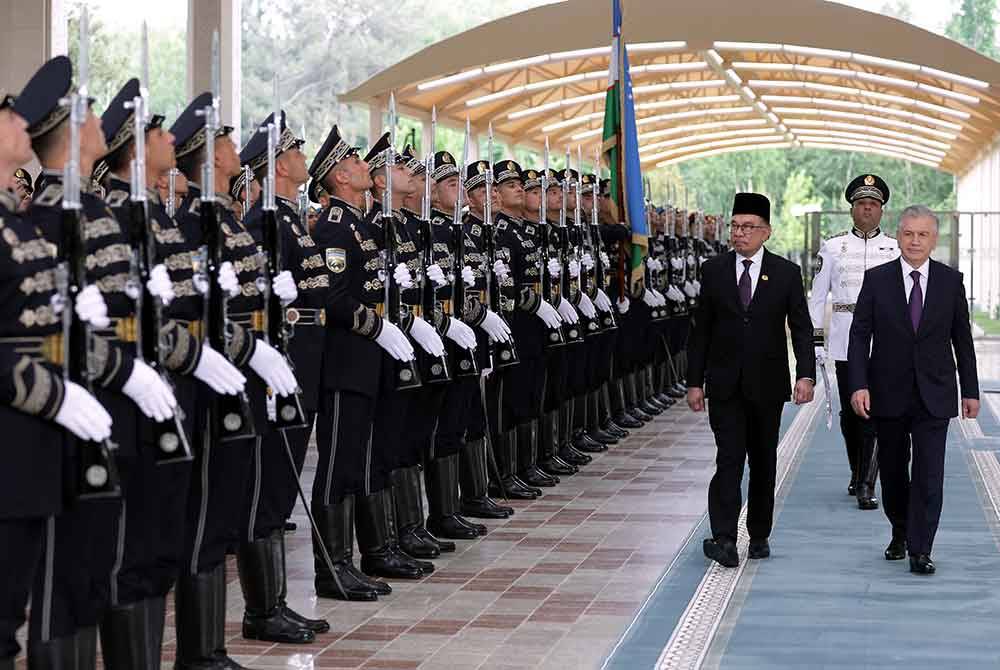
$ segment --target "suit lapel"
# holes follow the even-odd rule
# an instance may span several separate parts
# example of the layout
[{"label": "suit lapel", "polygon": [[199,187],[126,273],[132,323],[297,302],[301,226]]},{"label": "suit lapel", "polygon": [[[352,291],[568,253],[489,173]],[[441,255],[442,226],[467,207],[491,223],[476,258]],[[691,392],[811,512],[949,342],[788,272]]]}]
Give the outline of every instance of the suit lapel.
[{"label": "suit lapel", "polygon": [[738,278],[735,278],[736,259],[737,255],[734,250],[727,253],[728,261],[725,268],[727,277],[725,285],[729,286],[727,293],[730,301],[736,310],[741,313],[744,311],[739,297]]},{"label": "suit lapel", "polygon": [[893,281],[897,298],[901,303],[901,311],[900,313],[909,332],[913,332],[912,324],[909,313],[909,297],[907,294],[903,277],[903,270],[901,261],[898,259],[892,262],[896,269]]},{"label": "suit lapel", "polygon": [[771,254],[765,248],[761,261],[760,271],[756,288],[753,293],[749,307],[747,311],[752,311],[755,304],[759,303],[759,299],[766,299],[770,278],[768,273],[772,270]]},{"label": "suit lapel", "polygon": [[921,320],[916,334],[925,331],[928,322],[933,314],[940,312],[937,308],[942,296],[941,289],[942,278],[934,262],[929,260],[926,294],[924,298],[923,308],[921,314]]}]

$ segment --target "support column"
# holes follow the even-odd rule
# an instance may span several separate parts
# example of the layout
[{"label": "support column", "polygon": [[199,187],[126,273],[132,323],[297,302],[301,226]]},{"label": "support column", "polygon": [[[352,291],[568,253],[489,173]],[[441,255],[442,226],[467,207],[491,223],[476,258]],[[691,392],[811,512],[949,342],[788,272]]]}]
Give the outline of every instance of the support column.
[{"label": "support column", "polygon": [[241,0],[188,0],[187,53],[187,91],[189,100],[202,92],[211,90],[212,33],[218,29],[219,37],[221,81],[220,112],[222,123],[234,127],[234,138],[239,147],[241,141]]},{"label": "support column", "polygon": [[67,51],[67,28],[63,0],[0,0],[0,79],[8,93],[18,93],[43,63],[53,56]]},{"label": "support column", "polygon": [[377,140],[385,131],[385,125],[384,116],[386,112],[386,105],[380,98],[375,98],[370,101],[368,105],[369,113],[369,125],[367,143],[367,147],[362,147],[362,153],[366,152],[368,147],[372,147]]}]

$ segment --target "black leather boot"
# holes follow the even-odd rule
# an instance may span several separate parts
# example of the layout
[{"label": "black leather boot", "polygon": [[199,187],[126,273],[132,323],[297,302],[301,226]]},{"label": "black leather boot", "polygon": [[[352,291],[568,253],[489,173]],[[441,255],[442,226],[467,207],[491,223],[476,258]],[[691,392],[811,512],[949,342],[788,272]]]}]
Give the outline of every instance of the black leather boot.
[{"label": "black leather boot", "polygon": [[556,452],[556,446],[557,436],[554,424],[554,412],[543,413],[538,430],[539,466],[542,471],[552,476],[571,476],[579,471],[578,466],[569,463],[562,459]]},{"label": "black leather boot", "polygon": [[494,496],[502,496],[509,499],[533,500],[542,495],[540,490],[530,487],[518,478],[514,473],[517,467],[517,444],[514,430],[508,430],[500,436],[497,455],[501,476],[499,484],[491,483],[490,494]]},{"label": "black leather boot", "polygon": [[468,441],[460,454],[459,471],[461,502],[461,513],[466,516],[476,518],[499,519],[509,518],[514,512],[513,508],[500,505],[488,495],[488,464],[487,445],[484,439]]},{"label": "black leather boot", "polygon": [[620,402],[622,408],[613,418],[616,424],[625,428],[632,429],[637,429],[642,427],[650,418],[643,420],[636,416],[633,409],[634,405],[633,399],[628,395],[625,381],[626,375],[624,375],[616,381],[616,387],[618,391]]},{"label": "black leather boot", "polygon": [[574,449],[584,453],[600,453],[607,450],[607,446],[595,441],[586,434],[584,424],[577,420],[582,416],[582,410],[578,412],[578,405],[584,406],[579,397],[565,401],[566,414],[565,418],[567,431],[570,436],[570,442]]},{"label": "black leather boot", "polygon": [[212,573],[212,584],[214,605],[213,610],[213,659],[227,670],[250,670],[237,662],[229,656],[225,646],[226,638],[225,623],[226,601],[226,579],[225,564]]},{"label": "black leather boot", "polygon": [[146,670],[159,670],[161,666],[162,639],[165,615],[165,598],[159,597],[111,607],[105,615],[100,624],[101,647],[104,667],[108,670],[132,670],[136,668],[142,668]]},{"label": "black leather boot", "polygon": [[323,619],[311,619],[300,614],[291,609],[287,603],[287,579],[284,529],[277,529],[268,538],[269,544],[272,554],[271,565],[275,571],[273,579],[278,585],[278,601],[285,617],[314,633],[327,633],[330,629],[329,623]]},{"label": "black leather boot", "polygon": [[458,516],[458,485],[457,476],[458,454],[436,459],[427,464],[426,475],[428,506],[427,528],[435,535],[449,539],[468,540],[476,539],[480,534],[480,527],[485,531],[485,526],[466,522]]},{"label": "black leather boot", "polygon": [[646,372],[645,368],[642,368],[632,374],[630,380],[630,384],[634,385],[633,395],[637,400],[637,407],[650,416],[656,416],[660,414],[664,411],[661,407],[652,403],[648,400],[645,379]]},{"label": "black leather boot", "polygon": [[75,634],[45,641],[37,641],[29,642],[28,649],[28,666],[33,670],[61,670],[65,668],[75,669],[77,657],[77,638]]},{"label": "black leather boot", "polygon": [[98,631],[96,626],[90,626],[90,627],[78,629],[75,634],[76,640],[76,663],[74,670],[96,670],[97,643]]},{"label": "black leather boot", "polygon": [[395,469],[391,474],[394,498],[396,527],[400,548],[411,557],[422,559],[431,559],[439,557],[441,552],[438,545],[430,541],[416,530],[423,527],[423,504],[420,488],[420,466]]},{"label": "black leather boot", "polygon": [[0,659],[0,670],[15,670],[15,659],[16,658],[12,657]]},{"label": "black leather boot", "polygon": [[592,391],[586,394],[587,416],[587,435],[596,442],[609,446],[618,444],[618,437],[604,430],[601,425],[600,420],[600,410],[599,391]]},{"label": "black leather boot", "polygon": [[374,493],[356,498],[357,511],[356,516],[358,543],[361,554],[361,569],[365,574],[382,577],[406,579],[419,579],[426,575],[422,565],[400,551],[396,542],[394,522],[390,510],[393,505],[391,497],[391,487]]},{"label": "black leather boot", "polygon": [[541,487],[552,487],[558,484],[560,480],[556,477],[546,473],[537,466],[538,456],[538,443],[537,420],[533,420],[527,423],[518,426],[516,435],[518,459],[518,476],[530,486]]},{"label": "black leather boot", "polygon": [[620,439],[628,438],[629,432],[625,428],[615,422],[613,417],[615,413],[612,404],[610,388],[613,381],[606,381],[601,386],[598,392],[598,397],[600,405],[601,419],[601,425],[604,430],[610,434]]},{"label": "black leather boot", "polygon": [[247,639],[296,644],[305,644],[315,640],[314,632],[287,617],[280,601],[281,585],[279,581],[278,568],[274,563],[276,558],[271,539],[267,537],[249,542],[240,543],[237,554],[237,564],[240,582],[245,602],[245,609],[242,626],[243,637]]},{"label": "black leather boot", "polygon": [[[379,595],[391,594],[391,587],[384,582],[370,579],[354,567],[353,560],[354,530],[354,495],[346,497],[342,502],[331,506],[314,505],[313,512],[318,531],[323,540],[323,547],[317,546],[317,540],[313,536],[313,548],[316,592],[319,597],[350,601],[376,601]],[[334,573],[330,572],[323,554],[324,546],[333,565]]]},{"label": "black leather boot", "polygon": [[[224,649],[225,565],[220,565],[211,571],[192,574],[181,574],[175,587],[175,621],[177,636],[175,670],[221,670],[228,667],[223,658],[217,657],[216,652],[220,647]],[[217,591],[217,582],[222,584],[223,593],[221,611]],[[222,621],[222,633],[218,630]]]}]

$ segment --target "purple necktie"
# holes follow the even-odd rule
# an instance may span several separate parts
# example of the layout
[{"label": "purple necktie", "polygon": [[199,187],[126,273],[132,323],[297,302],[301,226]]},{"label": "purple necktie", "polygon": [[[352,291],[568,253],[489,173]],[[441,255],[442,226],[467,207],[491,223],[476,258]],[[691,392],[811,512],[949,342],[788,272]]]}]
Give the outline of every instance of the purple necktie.
[{"label": "purple necktie", "polygon": [[912,325],[915,333],[917,332],[920,322],[922,314],[922,307],[923,297],[920,282],[920,271],[914,270],[910,273],[913,283],[909,298],[909,311]]},{"label": "purple necktie", "polygon": [[739,280],[738,285],[740,300],[744,310],[748,309],[751,301],[752,293],[752,283],[749,271],[753,261],[746,259],[742,261],[744,266],[744,270]]}]

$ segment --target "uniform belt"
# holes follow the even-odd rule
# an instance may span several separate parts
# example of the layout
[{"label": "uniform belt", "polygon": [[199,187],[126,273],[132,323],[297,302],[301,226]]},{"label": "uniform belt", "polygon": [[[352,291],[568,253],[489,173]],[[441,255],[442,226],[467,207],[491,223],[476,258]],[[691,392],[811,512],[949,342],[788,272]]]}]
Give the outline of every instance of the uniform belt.
[{"label": "uniform belt", "polygon": [[262,332],[265,330],[266,316],[264,310],[257,310],[250,312],[229,313],[228,317],[231,322],[243,326],[249,326],[251,331]]},{"label": "uniform belt", "polygon": [[499,299],[501,310],[509,313],[514,311],[515,307],[515,303],[514,299],[501,295]]},{"label": "uniform belt", "polygon": [[203,339],[205,335],[203,321],[199,320],[189,321],[178,319],[174,319],[175,322],[184,327],[190,332],[192,336],[199,340]]},{"label": "uniform belt", "polygon": [[325,326],[326,322],[326,314],[324,308],[287,308],[285,312],[285,320],[287,324],[297,327],[310,326]]},{"label": "uniform belt", "polygon": [[40,359],[56,365],[63,365],[64,361],[63,338],[62,334],[53,334],[45,336],[0,337],[0,344],[13,346],[15,353],[26,355],[33,359]]},{"label": "uniform belt", "polygon": [[836,313],[853,313],[855,309],[855,303],[833,303],[832,311]]},{"label": "uniform belt", "polygon": [[454,315],[453,306],[452,300],[441,300],[436,302],[437,308],[441,310],[443,314],[450,315]]},{"label": "uniform belt", "polygon": [[134,315],[129,317],[111,318],[109,327],[104,329],[94,329],[94,332],[108,339],[129,343],[134,343],[138,341],[138,324]]}]

